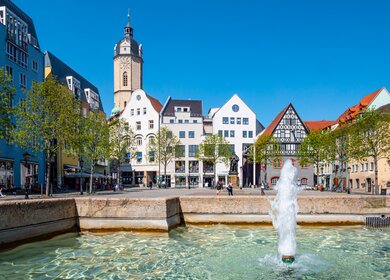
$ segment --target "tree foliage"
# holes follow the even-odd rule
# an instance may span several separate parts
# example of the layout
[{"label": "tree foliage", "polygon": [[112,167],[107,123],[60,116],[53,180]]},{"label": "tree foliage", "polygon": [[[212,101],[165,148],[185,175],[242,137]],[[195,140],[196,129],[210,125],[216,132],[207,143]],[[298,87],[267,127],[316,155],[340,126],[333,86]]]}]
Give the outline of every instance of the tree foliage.
[{"label": "tree foliage", "polygon": [[107,124],[105,120],[105,116],[103,113],[96,111],[91,111],[85,118],[81,118],[81,124],[79,133],[80,137],[80,149],[79,156],[87,159],[90,167],[90,177],[89,192],[92,192],[93,178],[93,174],[95,166],[98,161],[110,157],[109,129]]},{"label": "tree foliage", "polygon": [[0,68],[0,139],[8,137],[12,127],[12,110],[13,112],[12,104],[15,93],[15,89],[12,83],[11,77],[5,72],[3,68]]},{"label": "tree foliage", "polygon": [[46,195],[49,195],[50,175],[50,167],[51,157],[59,151],[63,149],[66,153],[71,153],[78,148],[77,133],[77,127],[80,116],[80,103],[66,87],[62,85],[51,76],[41,83],[34,83],[29,91],[26,92],[25,100],[23,100],[17,105],[15,109],[16,127],[13,132],[14,141],[24,148],[30,148],[36,151],[45,151],[47,168],[46,171]]},{"label": "tree foliage", "polygon": [[130,160],[130,159],[135,157],[136,149],[135,134],[133,130],[129,125],[124,119],[117,119],[109,124],[109,144],[110,148],[109,151],[109,155],[111,160],[115,161],[117,168],[117,175],[118,173],[117,181],[118,185],[120,182],[120,166],[126,159]]},{"label": "tree foliage", "polygon": [[375,179],[375,191],[378,195],[379,190],[378,181],[378,160],[390,157],[390,115],[388,111],[366,110],[364,113],[357,117],[356,121],[349,128],[349,135],[350,133],[348,151],[350,157],[358,161],[365,161],[370,157],[374,159]]},{"label": "tree foliage", "polygon": [[216,167],[218,163],[224,163],[225,165],[229,165],[229,160],[233,157],[233,152],[229,143],[225,138],[216,134],[210,134],[212,135],[207,135],[200,145],[199,144],[199,149],[198,153],[196,157],[204,163],[209,163],[213,165],[214,169],[214,177],[216,180]]},{"label": "tree foliage", "polygon": [[174,135],[167,127],[161,127],[158,132],[154,140],[153,141],[149,141],[147,149],[149,152],[154,152],[157,162],[161,165],[163,165],[164,173],[164,177],[166,177],[166,170],[169,163],[175,158],[179,158],[184,156],[184,152],[180,145],[181,143],[178,137]]}]

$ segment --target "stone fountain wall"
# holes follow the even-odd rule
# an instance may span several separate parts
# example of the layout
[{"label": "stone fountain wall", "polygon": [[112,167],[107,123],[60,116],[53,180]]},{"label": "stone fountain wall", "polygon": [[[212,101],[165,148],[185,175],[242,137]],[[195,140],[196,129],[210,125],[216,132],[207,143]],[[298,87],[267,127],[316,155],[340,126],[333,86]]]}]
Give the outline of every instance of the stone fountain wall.
[{"label": "stone fountain wall", "polygon": [[[236,196],[232,197],[222,196],[187,196],[167,198],[111,198],[95,196],[91,197],[56,199],[43,199],[4,201],[0,201],[0,249],[37,239],[48,238],[57,234],[72,231],[98,231],[102,232],[134,230],[141,231],[167,231],[182,224],[210,224],[219,223],[240,225],[244,224],[253,225],[270,224],[271,220],[268,214],[269,208],[269,203],[265,196]],[[356,195],[334,196],[302,196],[298,197],[299,211],[297,220],[300,225],[324,225],[363,224],[365,215],[385,214],[390,216],[390,196],[360,196]]]}]

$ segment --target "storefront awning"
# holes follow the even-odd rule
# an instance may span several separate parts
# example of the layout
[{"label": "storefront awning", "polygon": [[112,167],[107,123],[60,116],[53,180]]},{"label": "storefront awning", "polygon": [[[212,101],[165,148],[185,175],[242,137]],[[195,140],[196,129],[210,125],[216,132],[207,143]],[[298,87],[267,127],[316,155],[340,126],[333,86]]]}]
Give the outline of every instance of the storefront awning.
[{"label": "storefront awning", "polygon": [[80,170],[80,167],[78,166],[66,164],[64,164],[64,169],[73,169]]}]

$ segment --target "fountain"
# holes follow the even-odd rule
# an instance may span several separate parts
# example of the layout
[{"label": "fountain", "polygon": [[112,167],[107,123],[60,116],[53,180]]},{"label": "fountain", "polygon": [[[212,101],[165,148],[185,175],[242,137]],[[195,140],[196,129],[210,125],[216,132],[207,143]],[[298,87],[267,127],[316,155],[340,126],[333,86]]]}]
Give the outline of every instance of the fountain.
[{"label": "fountain", "polygon": [[275,199],[271,204],[270,214],[272,218],[273,227],[278,231],[278,253],[284,263],[293,263],[295,259],[296,249],[296,215],[298,211],[297,199],[296,199],[298,188],[296,181],[297,171],[293,165],[291,160],[287,160],[284,164],[281,171],[281,175],[276,185],[277,194]]}]

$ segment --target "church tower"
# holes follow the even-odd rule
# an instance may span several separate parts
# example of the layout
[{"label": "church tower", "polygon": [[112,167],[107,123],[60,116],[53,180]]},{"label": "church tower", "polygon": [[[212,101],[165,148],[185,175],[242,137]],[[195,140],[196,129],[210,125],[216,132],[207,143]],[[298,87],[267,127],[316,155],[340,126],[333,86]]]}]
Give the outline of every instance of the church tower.
[{"label": "church tower", "polygon": [[137,89],[142,89],[143,64],[142,53],[142,45],[140,45],[133,39],[133,29],[130,23],[130,14],[128,14],[128,22],[124,29],[124,38],[117,43],[114,48],[114,106],[113,113],[122,111],[125,107],[133,91]]}]

